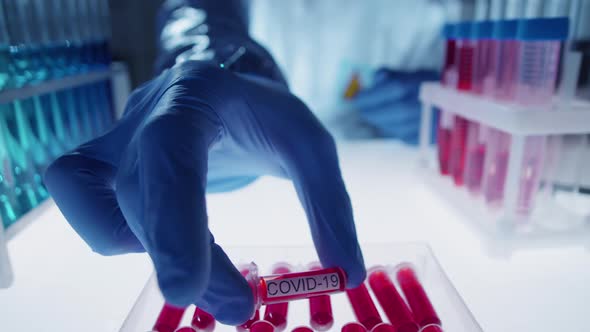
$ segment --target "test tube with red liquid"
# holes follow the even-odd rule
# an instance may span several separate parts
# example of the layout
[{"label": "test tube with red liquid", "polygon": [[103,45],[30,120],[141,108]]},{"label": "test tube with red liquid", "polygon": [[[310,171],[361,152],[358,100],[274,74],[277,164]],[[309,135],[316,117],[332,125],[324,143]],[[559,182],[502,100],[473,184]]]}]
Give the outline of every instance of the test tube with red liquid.
[{"label": "test tube with red liquid", "polygon": [[[253,263],[249,265],[244,265],[239,268],[240,272],[248,281],[250,285],[253,290],[255,297],[257,293],[257,284],[253,284],[251,280],[255,280],[257,272],[256,267]],[[248,331],[253,323],[259,320],[260,316],[259,311],[259,305],[257,300],[255,298],[255,303],[256,309],[253,317],[241,325],[235,327],[238,332],[243,332]]]},{"label": "test tube with red liquid", "polygon": [[[481,21],[473,24],[473,35],[476,40],[475,61],[473,72],[472,92],[479,95],[484,95],[485,88],[490,89],[489,85],[492,84],[494,75],[492,66],[495,49],[494,51],[495,44],[492,39],[493,21]],[[466,187],[471,193],[476,194],[480,192],[483,174],[488,129],[485,125],[474,122],[469,122],[467,131],[467,135],[464,177],[464,182]]]},{"label": "test tube with red liquid", "polygon": [[370,330],[377,325],[383,322],[366,286],[363,284],[356,288],[346,290],[346,293],[355,315],[358,321],[368,330]]},{"label": "test tube with red liquid", "polygon": [[212,315],[197,307],[195,310],[191,323],[191,326],[198,331],[209,332],[213,331],[215,327],[215,319]]},{"label": "test tube with red liquid", "polygon": [[[450,170],[449,166],[450,152],[451,136],[454,120],[454,115],[441,109],[437,130],[437,144],[439,168],[441,175],[450,175]],[[452,73],[455,69],[456,59],[456,49],[455,26],[452,24],[446,24],[443,30],[443,36],[446,41],[445,57],[441,80],[442,86],[455,86],[456,84],[452,77],[457,76]]]},{"label": "test tube with red liquid", "polygon": [[[332,326],[334,321],[330,296],[325,294],[314,296],[309,298],[310,318],[310,324],[313,329],[317,331],[324,331],[329,330]],[[319,264],[312,264],[310,267],[311,272],[316,273],[322,270]],[[345,285],[341,285],[341,290],[345,290]],[[323,281],[329,281],[328,279]]]},{"label": "test tube with red liquid", "polygon": [[414,319],[410,310],[397,290],[395,286],[389,277],[387,271],[383,268],[373,268],[369,275],[369,284],[379,303],[391,324],[397,332],[418,332],[419,328]]},{"label": "test tube with red liquid", "polygon": [[393,325],[386,323],[380,323],[372,328],[370,331],[371,332],[394,332],[398,331],[393,326]]},{"label": "test tube with red liquid", "polygon": [[[461,22],[456,24],[456,51],[457,83],[456,88],[460,91],[471,91],[473,87],[474,68],[476,43],[472,33],[472,22]],[[462,186],[464,181],[465,155],[467,132],[469,121],[459,116],[455,116],[451,140],[450,170],[453,176],[454,182],[457,186]]]},{"label": "test tube with red liquid", "polygon": [[[267,305],[265,310],[264,319],[274,325],[277,331],[282,331],[286,328],[287,324],[288,306],[288,302],[281,302]],[[292,269],[289,265],[285,263],[281,263],[274,266],[272,270],[272,274],[280,275],[283,274],[291,273]]]},{"label": "test tube with red liquid", "polygon": [[255,322],[250,326],[250,332],[273,332],[275,331],[275,327],[272,323],[265,320],[259,320]]},{"label": "test tube with red liquid", "polygon": [[[494,50],[493,69],[493,83],[484,87],[484,92],[498,101],[503,102],[509,102],[514,99],[516,88],[516,79],[518,63],[519,44],[516,39],[518,20],[498,20],[494,24],[492,35],[496,45]],[[483,196],[488,206],[492,208],[500,208],[503,202],[505,182],[507,174],[509,153],[511,144],[511,138],[509,134],[494,128],[489,128],[486,140],[486,155],[484,161],[484,169],[482,183]]]},{"label": "test tube with red liquid", "polygon": [[424,289],[417,277],[412,267],[408,265],[402,265],[397,271],[396,276],[401,289],[412,311],[414,319],[421,328],[429,325],[436,325],[441,326],[441,322]]},{"label": "test tube with red liquid", "polygon": [[174,331],[175,332],[196,332],[198,331],[193,328],[193,327],[183,326],[185,327],[181,327]]},{"label": "test tube with red liquid", "polygon": [[[555,90],[559,61],[561,42],[566,39],[568,35],[569,21],[567,17],[558,18],[542,18],[521,20],[518,25],[517,34],[517,39],[519,43],[518,71],[515,100],[519,104],[525,106],[534,106],[543,112],[550,108]],[[528,216],[532,210],[539,184],[545,158],[546,136],[527,136],[524,143],[524,153],[520,173],[519,189],[516,205],[516,211],[519,215]]]},{"label": "test tube with red liquid", "polygon": [[170,305],[165,303],[155,323],[153,328],[153,332],[174,332],[179,325],[185,312],[185,308],[181,308]]},{"label": "test tube with red liquid", "polygon": [[341,328],[341,332],[367,332],[367,330],[363,324],[356,322],[351,322],[346,324]]},{"label": "test tube with red liquid", "polygon": [[306,326],[299,326],[295,328],[290,332],[313,332],[313,329],[310,328]]}]

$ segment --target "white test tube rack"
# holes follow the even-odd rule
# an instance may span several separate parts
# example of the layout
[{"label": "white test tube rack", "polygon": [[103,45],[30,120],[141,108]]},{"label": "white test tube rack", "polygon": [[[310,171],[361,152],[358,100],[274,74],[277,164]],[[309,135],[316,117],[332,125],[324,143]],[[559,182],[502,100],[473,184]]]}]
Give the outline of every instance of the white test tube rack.
[{"label": "white test tube rack", "polygon": [[[466,217],[469,228],[473,228],[487,239],[494,251],[508,252],[515,248],[565,246],[581,242],[586,245],[590,244],[590,221],[588,217],[574,216],[564,211],[558,211],[559,206],[551,206],[551,213],[538,213],[539,208],[535,209],[526,224],[527,228],[519,227],[516,205],[521,164],[524,152],[525,137],[532,135],[553,135],[590,134],[590,102],[570,98],[567,102],[556,101],[549,110],[544,110],[498,102],[485,97],[462,92],[443,86],[437,82],[427,82],[422,84],[419,97],[422,103],[422,112],[420,134],[420,166],[426,168],[427,182]],[[440,175],[436,156],[431,145],[431,129],[433,114],[433,106],[464,118],[511,134],[511,142],[506,180],[504,187],[504,205],[498,210],[494,211],[487,207],[483,199],[470,194],[466,188],[454,186],[450,177]],[[556,228],[544,227],[544,218],[560,219],[566,227]]]},{"label": "white test tube rack", "polygon": [[[35,96],[86,85],[107,80],[111,81],[113,102],[115,117],[119,118],[122,114],[127,98],[130,92],[131,87],[128,75],[127,67],[121,63],[113,63],[109,69],[95,71],[47,81],[35,85],[22,87],[17,89],[8,89],[0,92],[0,103],[8,103],[14,100],[26,99]],[[8,242],[16,236],[28,226],[32,223],[45,211],[54,204],[52,199],[49,198],[38,206],[24,215],[20,218],[8,228],[4,229],[2,221],[0,219],[0,288],[9,288],[14,279],[13,271],[7,246]]]}]

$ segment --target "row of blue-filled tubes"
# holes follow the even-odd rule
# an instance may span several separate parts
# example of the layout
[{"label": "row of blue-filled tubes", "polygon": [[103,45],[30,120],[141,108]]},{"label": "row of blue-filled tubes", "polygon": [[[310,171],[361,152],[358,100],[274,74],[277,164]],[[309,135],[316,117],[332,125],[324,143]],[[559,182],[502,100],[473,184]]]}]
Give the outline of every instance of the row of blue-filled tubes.
[{"label": "row of blue-filled tubes", "polygon": [[[22,216],[42,203],[48,196],[42,177],[44,171],[51,161],[84,142],[105,132],[114,123],[109,79],[102,81],[7,102],[0,104],[0,218],[5,229],[16,223]],[[106,28],[108,24],[99,20],[71,20],[72,16],[91,17],[90,10],[103,10],[104,0],[64,1],[64,11],[59,11],[54,2],[0,0],[0,92],[43,84],[49,81],[99,70],[108,70],[111,60]],[[55,29],[35,27],[47,26],[43,20],[55,21]]]}]

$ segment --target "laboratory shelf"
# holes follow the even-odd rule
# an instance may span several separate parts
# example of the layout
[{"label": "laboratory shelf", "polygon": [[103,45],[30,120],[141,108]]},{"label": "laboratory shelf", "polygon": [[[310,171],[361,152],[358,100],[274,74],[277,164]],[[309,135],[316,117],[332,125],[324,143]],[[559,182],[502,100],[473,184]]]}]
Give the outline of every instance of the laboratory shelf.
[{"label": "laboratory shelf", "polygon": [[501,103],[484,97],[462,92],[443,86],[437,82],[428,82],[421,85],[420,98],[426,108],[437,107],[470,120],[496,128],[511,134],[524,135],[578,134],[590,133],[590,102],[578,99],[565,102],[556,98],[553,104],[549,108],[535,107],[526,107],[513,104]]},{"label": "laboratory shelf", "polygon": [[[482,332],[482,329],[442,268],[430,247],[423,243],[386,243],[363,245],[363,254],[366,266],[370,274],[372,267],[385,266],[391,279],[395,281],[395,274],[401,266],[412,266],[446,331],[463,332]],[[260,275],[268,275],[274,264],[287,262],[301,272],[311,262],[317,261],[317,253],[313,247],[283,247],[279,246],[267,247],[228,247],[224,248],[231,260],[239,265],[253,261],[257,264]],[[156,277],[152,275],[120,328],[119,332],[140,332],[151,331],[164,302],[163,298],[158,288]],[[344,293],[331,294],[332,308],[334,323],[327,331],[340,331],[344,324],[356,321],[349,301]],[[309,300],[303,299],[289,302],[286,332],[298,326],[309,326],[310,322]],[[190,326],[190,322],[195,306],[190,306],[184,314],[181,326]],[[221,324],[217,321],[214,331],[236,331],[235,327]],[[373,295],[373,300],[384,322],[388,321],[380,305]],[[264,316],[264,305],[260,310],[260,317]]]},{"label": "laboratory shelf", "polygon": [[[62,78],[50,80],[33,85],[15,89],[8,89],[0,92],[0,103],[8,103],[14,100],[18,100],[62,90],[74,88],[106,80],[110,80],[112,88],[112,100],[116,117],[120,117],[123,111],[126,100],[130,92],[130,85],[127,68],[123,63],[113,63],[108,69],[92,71]],[[10,287],[14,279],[10,258],[7,247],[7,243],[30,225],[51,206],[55,204],[51,199],[47,199],[38,206],[24,215],[8,227],[4,228],[0,219],[0,289]]]}]

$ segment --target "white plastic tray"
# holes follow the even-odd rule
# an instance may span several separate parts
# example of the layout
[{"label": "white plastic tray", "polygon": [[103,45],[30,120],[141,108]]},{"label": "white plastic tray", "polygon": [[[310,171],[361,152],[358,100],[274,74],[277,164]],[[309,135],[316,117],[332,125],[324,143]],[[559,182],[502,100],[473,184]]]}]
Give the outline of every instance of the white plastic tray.
[{"label": "white plastic tray", "polygon": [[[429,246],[422,244],[384,244],[363,246],[363,252],[367,269],[376,265],[385,265],[394,266],[401,263],[408,262],[412,263],[442,322],[445,331],[462,332],[481,332],[482,330],[442,269]],[[264,247],[248,247],[244,248],[230,248],[226,250],[232,261],[239,264],[253,261],[259,266],[261,273],[268,273],[270,268],[274,263],[285,261],[291,264],[302,266],[317,260],[317,255],[312,248],[296,247],[292,248]],[[152,275],[121,328],[119,332],[145,332],[151,330],[163,304],[163,298],[157,286],[156,278]],[[332,305],[335,322],[330,331],[339,331],[344,324],[355,320],[352,310],[345,294],[332,295]],[[291,331],[294,327],[304,325],[309,327],[309,307],[307,299],[290,303],[289,307],[288,324],[286,331]],[[181,326],[189,326],[194,308],[189,308],[185,313]],[[235,331],[235,327],[218,324],[214,331]],[[381,319],[386,320],[381,310]]]}]

